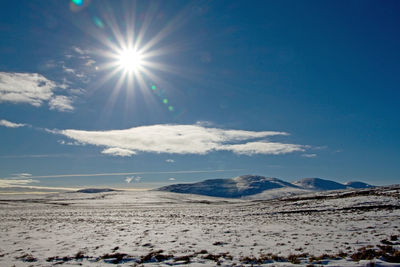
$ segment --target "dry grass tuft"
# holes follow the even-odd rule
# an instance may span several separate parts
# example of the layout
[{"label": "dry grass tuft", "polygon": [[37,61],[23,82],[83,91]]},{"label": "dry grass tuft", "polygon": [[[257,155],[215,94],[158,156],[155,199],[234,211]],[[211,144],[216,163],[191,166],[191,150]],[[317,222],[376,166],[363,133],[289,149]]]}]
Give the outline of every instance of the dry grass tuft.
[{"label": "dry grass tuft", "polygon": [[21,260],[25,262],[35,262],[37,261],[37,257],[36,259],[32,254],[29,254],[27,253],[19,257],[16,257],[16,258]]}]

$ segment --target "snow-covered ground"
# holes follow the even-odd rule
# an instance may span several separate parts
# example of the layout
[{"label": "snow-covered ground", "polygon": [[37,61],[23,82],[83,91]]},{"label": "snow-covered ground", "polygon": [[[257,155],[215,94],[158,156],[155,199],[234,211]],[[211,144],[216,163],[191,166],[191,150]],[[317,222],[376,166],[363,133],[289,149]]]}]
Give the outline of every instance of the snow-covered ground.
[{"label": "snow-covered ground", "polygon": [[378,266],[399,266],[400,230],[400,214],[399,187],[323,192],[271,200],[232,199],[154,191],[119,191],[93,194],[81,193],[66,193],[43,195],[0,195],[0,266],[48,266],[59,265],[106,266],[116,264],[127,266],[143,265],[148,266],[186,265],[199,266],[252,266],[284,266],[297,265],[364,266],[374,263]]}]

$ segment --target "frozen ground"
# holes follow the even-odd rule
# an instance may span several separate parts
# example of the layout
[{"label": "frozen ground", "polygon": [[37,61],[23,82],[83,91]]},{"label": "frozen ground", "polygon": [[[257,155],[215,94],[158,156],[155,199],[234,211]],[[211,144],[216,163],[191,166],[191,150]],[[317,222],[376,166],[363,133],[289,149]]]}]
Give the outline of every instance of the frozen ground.
[{"label": "frozen ground", "polygon": [[400,230],[400,212],[399,187],[325,192],[261,201],[219,198],[154,191],[122,192],[112,192],[92,194],[76,193],[65,193],[46,195],[0,195],[0,266],[48,266],[59,265],[108,266],[116,264],[126,266],[144,265],[149,266],[185,265],[200,266],[287,266],[294,265],[367,266],[374,262],[378,266],[399,266]]}]

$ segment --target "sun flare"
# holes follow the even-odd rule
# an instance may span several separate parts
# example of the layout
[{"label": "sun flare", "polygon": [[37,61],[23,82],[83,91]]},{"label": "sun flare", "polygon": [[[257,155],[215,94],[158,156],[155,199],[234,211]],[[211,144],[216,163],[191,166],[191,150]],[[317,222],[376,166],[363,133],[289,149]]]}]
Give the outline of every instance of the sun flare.
[{"label": "sun flare", "polygon": [[142,56],[139,52],[134,49],[126,49],[121,51],[118,58],[118,65],[126,71],[135,71],[142,66],[143,61],[142,60]]},{"label": "sun flare", "polygon": [[130,103],[139,91],[146,99],[146,103],[153,102],[155,97],[159,97],[163,106],[170,112],[175,112],[175,108],[171,104],[158,87],[158,85],[167,85],[166,79],[171,75],[181,75],[182,72],[169,63],[165,62],[174,53],[179,52],[179,47],[175,45],[168,45],[167,39],[181,23],[183,18],[178,15],[157,32],[150,31],[153,19],[153,11],[145,15],[144,21],[135,21],[140,17],[136,12],[134,0],[128,3],[132,3],[130,11],[126,13],[122,21],[111,12],[107,11],[102,18],[96,16],[93,20],[96,30],[88,32],[94,36],[102,45],[95,53],[101,56],[95,70],[99,72],[99,77],[93,87],[98,88],[110,81],[114,86],[109,87],[110,95],[107,103],[105,109],[112,110],[119,99],[120,93],[125,93],[126,97],[125,102]]}]

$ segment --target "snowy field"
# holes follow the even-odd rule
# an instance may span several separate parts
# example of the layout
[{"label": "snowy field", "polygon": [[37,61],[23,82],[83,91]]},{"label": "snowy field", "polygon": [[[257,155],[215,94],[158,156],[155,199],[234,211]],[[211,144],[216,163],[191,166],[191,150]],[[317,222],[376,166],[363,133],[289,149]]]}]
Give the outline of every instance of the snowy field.
[{"label": "snowy field", "polygon": [[42,195],[22,195],[0,194],[0,266],[52,266],[56,265],[105,266],[115,265],[128,266],[167,266],[171,265],[186,266],[292,266],[317,266],[321,265],[338,266],[399,266],[400,230],[400,212],[399,187],[386,188],[324,192],[272,200],[255,200],[229,199],[153,191],[123,191],[91,194],[83,193],[65,193]]}]

